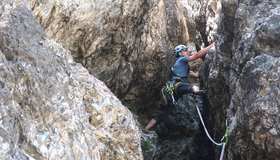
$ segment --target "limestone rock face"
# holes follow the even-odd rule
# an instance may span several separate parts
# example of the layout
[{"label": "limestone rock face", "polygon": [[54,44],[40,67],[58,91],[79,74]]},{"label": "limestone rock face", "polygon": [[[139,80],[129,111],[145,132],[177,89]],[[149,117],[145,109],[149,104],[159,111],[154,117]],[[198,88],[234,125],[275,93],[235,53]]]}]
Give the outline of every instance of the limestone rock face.
[{"label": "limestone rock face", "polygon": [[[192,42],[189,46],[190,51],[196,51],[196,43],[199,47],[204,43],[212,42],[214,38],[212,31],[217,28],[216,24],[220,1],[217,2],[213,1],[200,5],[200,2],[194,1],[189,2],[178,0],[170,2],[166,0],[150,1],[137,0],[133,1],[107,0],[102,1],[76,0],[65,0],[57,1],[53,0],[41,1],[30,0],[33,12],[39,22],[43,27],[47,35],[55,40],[71,51],[76,61],[82,64],[94,75],[106,83],[113,92],[125,102],[132,102],[151,103],[158,100],[159,90],[166,81],[169,74],[171,62],[173,62],[173,48],[180,43],[186,44]],[[201,140],[197,142],[197,137],[201,135],[198,118],[194,105],[190,105],[186,104],[181,106],[177,111],[176,121],[167,127],[165,134],[173,133],[180,134],[170,137],[179,137],[174,139],[170,138],[159,144],[159,148],[157,153],[147,154],[145,159],[149,158],[184,159],[188,158],[191,159],[206,158],[210,151]],[[170,126],[174,128],[180,132],[172,130]],[[193,111],[188,113],[188,109]],[[151,148],[148,144],[146,148]],[[211,9],[207,9],[209,5]]]},{"label": "limestone rock face", "polygon": [[[216,38],[216,32],[218,28],[219,19],[222,9],[222,0],[190,0],[188,1],[189,7],[189,14],[195,23],[195,28],[192,27],[192,29],[196,29],[195,32],[198,32],[203,42],[214,42]],[[197,40],[194,39],[192,40],[198,44]]]},{"label": "limestone rock face", "polygon": [[156,100],[159,89],[166,80],[169,74],[171,63],[173,59],[173,48],[180,43],[186,44],[192,42],[191,49],[195,51],[194,42],[201,46],[203,41],[196,29],[195,23],[191,16],[191,9],[188,3],[184,1],[178,0],[172,2],[165,0],[153,0],[149,1],[139,0],[130,1],[116,0],[107,0],[101,1],[93,0],[63,0],[59,1],[53,0],[41,1],[30,0],[34,14],[46,32],[47,35],[71,51],[75,61],[79,62],[88,69],[90,73],[94,75],[101,80],[124,102],[133,103],[137,101],[150,103]]},{"label": "limestone rock face", "polygon": [[[62,46],[70,50],[75,60],[87,68],[89,72],[104,81],[115,94],[125,102],[152,102],[157,99],[157,94],[168,76],[169,68],[173,59],[172,48],[179,43],[193,42],[199,46],[215,40],[217,53],[207,55],[205,67],[201,71],[202,81],[208,88],[208,96],[211,106],[209,110],[212,115],[209,119],[213,124],[213,139],[219,139],[224,135],[226,119],[229,123],[230,135],[225,157],[227,159],[254,159],[258,160],[269,159],[279,159],[280,138],[279,95],[279,52],[280,28],[279,20],[280,8],[278,0],[265,0],[261,1],[253,0],[203,0],[175,1],[171,2],[166,0],[152,1],[137,0],[133,1],[107,0],[102,1],[78,0],[53,0],[41,1],[29,0],[33,13],[49,37],[62,44]],[[3,60],[8,64],[23,59],[36,62],[36,67],[49,61],[42,58],[36,59],[35,55],[40,56],[41,54],[24,55],[19,58],[21,52],[26,49],[22,43],[21,39],[27,42],[34,40],[33,36],[43,31],[33,30],[29,38],[15,38],[18,34],[22,36],[22,32],[15,32],[5,29],[3,33],[12,33],[1,40],[1,51],[4,55]],[[3,81],[8,83],[15,82],[10,85],[3,83],[2,88],[26,84],[24,89],[19,91],[15,89],[3,90],[8,99],[17,99],[9,103],[31,106],[53,106],[53,97],[51,103],[44,99],[40,101],[20,96],[19,92],[24,94],[29,91],[26,96],[40,91],[36,80],[14,79]],[[63,87],[55,87],[49,94],[53,96],[59,88],[68,88],[58,82],[65,82],[61,73],[53,79],[42,76],[36,76],[37,79],[44,80],[52,88],[56,84]],[[85,107],[88,115],[87,120],[95,127],[101,123],[98,107]],[[5,19],[15,18],[14,14],[10,16],[4,11],[1,15],[1,27],[6,25]],[[84,97],[78,104],[71,96],[70,100],[81,106],[92,105]],[[7,70],[20,74],[26,73],[15,67]],[[43,47],[47,40],[40,40],[35,43]],[[30,53],[42,53],[33,47]],[[3,7],[4,10],[10,10],[16,1],[10,6]],[[79,83],[77,88],[86,88],[83,83]],[[4,144],[2,148],[6,152],[9,145]],[[173,155],[166,150],[162,155]],[[23,30],[27,28],[14,24]],[[19,136],[19,141],[27,136]],[[53,71],[60,73],[61,68]],[[56,98],[56,99],[60,102],[64,98]],[[29,146],[28,151],[35,151]],[[38,74],[42,72],[43,69],[39,69]],[[34,117],[40,117],[32,112]],[[102,144],[108,144],[103,139]],[[23,130],[26,128],[22,127],[17,130]],[[30,143],[22,141],[25,145]],[[22,17],[17,20],[22,22]],[[67,72],[67,76],[73,75]],[[89,95],[93,94],[90,89]],[[14,133],[15,137],[20,134]],[[43,112],[47,112],[44,107]],[[110,154],[114,152],[105,152]],[[10,94],[6,94],[9,90]],[[107,100],[103,102],[107,104]],[[219,153],[217,149],[217,157]],[[21,151],[18,155],[22,155]]]},{"label": "limestone rock face", "polygon": [[225,120],[227,119],[229,123],[230,135],[228,147],[226,155],[227,159],[238,159],[242,160],[249,159],[261,160],[266,159],[272,160],[280,158],[280,116],[279,112],[280,100],[280,45],[280,2],[275,0],[269,1],[239,0],[240,1],[223,1],[223,6],[220,18],[220,23],[218,27],[217,46],[217,54],[210,56],[210,59],[205,66],[206,73],[207,75],[205,81],[209,89],[209,99],[212,106],[213,119],[216,126],[214,131],[217,138],[223,135],[225,128]]},{"label": "limestone rock face", "polygon": [[102,82],[90,75],[86,69],[72,59],[70,52],[66,50],[60,45],[45,37],[43,30],[39,24],[32,15],[31,11],[26,5],[26,1],[8,0],[0,0],[0,6],[1,10],[0,15],[0,128],[0,159],[51,159],[55,160],[60,159],[112,159],[143,159],[140,146],[140,134],[134,120],[132,115]]}]

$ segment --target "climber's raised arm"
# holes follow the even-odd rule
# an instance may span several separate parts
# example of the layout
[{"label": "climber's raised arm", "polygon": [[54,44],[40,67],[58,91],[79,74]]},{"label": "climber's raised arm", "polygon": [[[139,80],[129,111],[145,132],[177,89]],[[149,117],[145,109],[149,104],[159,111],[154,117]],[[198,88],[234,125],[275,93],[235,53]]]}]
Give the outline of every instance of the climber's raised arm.
[{"label": "climber's raised arm", "polygon": [[194,61],[195,60],[199,58],[201,58],[205,56],[209,50],[210,49],[216,44],[214,43],[212,43],[212,44],[201,50],[196,53],[188,58],[188,62]]}]

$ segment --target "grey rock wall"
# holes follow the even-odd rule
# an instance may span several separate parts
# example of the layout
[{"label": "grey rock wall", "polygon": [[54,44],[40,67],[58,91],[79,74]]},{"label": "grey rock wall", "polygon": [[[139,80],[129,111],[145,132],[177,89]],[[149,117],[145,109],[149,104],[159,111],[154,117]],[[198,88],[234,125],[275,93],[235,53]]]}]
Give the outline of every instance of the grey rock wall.
[{"label": "grey rock wall", "polygon": [[16,160],[33,159],[48,159],[52,160],[63,159],[112,159],[143,159],[140,143],[140,134],[133,116],[130,112],[101,81],[92,76],[82,65],[75,62],[69,52],[60,45],[45,36],[43,30],[40,25],[33,16],[25,1],[1,0],[0,5],[1,10],[0,13],[0,159],[12,159]]},{"label": "grey rock wall", "polygon": [[[212,108],[211,110],[214,127],[214,137],[218,139],[223,136],[225,129],[225,121],[228,119],[230,132],[229,142],[226,154],[226,159],[252,160],[250,159],[261,160],[265,159],[270,160],[280,159],[280,140],[279,136],[280,130],[279,112],[280,100],[280,94],[279,90],[280,86],[280,58],[279,46],[280,34],[280,7],[279,2],[275,0],[265,1],[242,0],[240,1],[222,1],[222,11],[220,15],[220,21],[218,25],[218,32],[216,44],[217,50],[217,54],[211,56],[204,69],[207,70],[205,81],[210,91],[208,95]],[[217,149],[217,155],[220,153]]]}]

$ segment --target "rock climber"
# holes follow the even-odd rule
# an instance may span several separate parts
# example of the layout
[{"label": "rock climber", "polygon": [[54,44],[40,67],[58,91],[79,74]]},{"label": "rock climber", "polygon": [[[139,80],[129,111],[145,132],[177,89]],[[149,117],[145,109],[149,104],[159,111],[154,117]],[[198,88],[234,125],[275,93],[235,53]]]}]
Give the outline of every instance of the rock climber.
[{"label": "rock climber", "polygon": [[194,54],[190,56],[188,50],[188,48],[184,45],[179,45],[174,48],[174,53],[176,57],[175,63],[173,65],[171,69],[171,81],[166,84],[161,90],[161,100],[160,102],[161,112],[149,121],[145,128],[145,131],[148,131],[157,124],[165,120],[174,106],[177,100],[185,94],[190,93],[200,93],[204,90],[200,90],[198,86],[188,82],[188,77],[190,76],[198,78],[198,72],[194,72],[190,70],[189,63],[187,63],[196,60],[205,56],[208,52],[215,44],[213,42],[212,44]]}]

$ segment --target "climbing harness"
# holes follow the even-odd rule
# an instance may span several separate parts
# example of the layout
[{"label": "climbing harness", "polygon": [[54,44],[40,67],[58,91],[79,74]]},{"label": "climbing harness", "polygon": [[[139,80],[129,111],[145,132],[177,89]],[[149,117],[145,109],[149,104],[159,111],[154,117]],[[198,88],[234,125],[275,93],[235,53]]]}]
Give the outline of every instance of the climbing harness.
[{"label": "climbing harness", "polygon": [[171,95],[173,104],[176,105],[177,103],[175,100],[173,93],[174,88],[174,84],[172,82],[168,81],[166,84],[166,91]]},{"label": "climbing harness", "polygon": [[226,145],[228,142],[228,125],[226,120],[226,130],[224,135],[221,140],[221,143],[218,143],[213,140],[208,132],[206,127],[205,125],[199,109],[197,105],[196,106],[196,107],[199,117],[204,128],[205,132],[207,136],[212,142],[213,143],[218,146],[222,146],[222,150],[221,152],[220,159],[218,160],[223,160],[223,157]]}]

